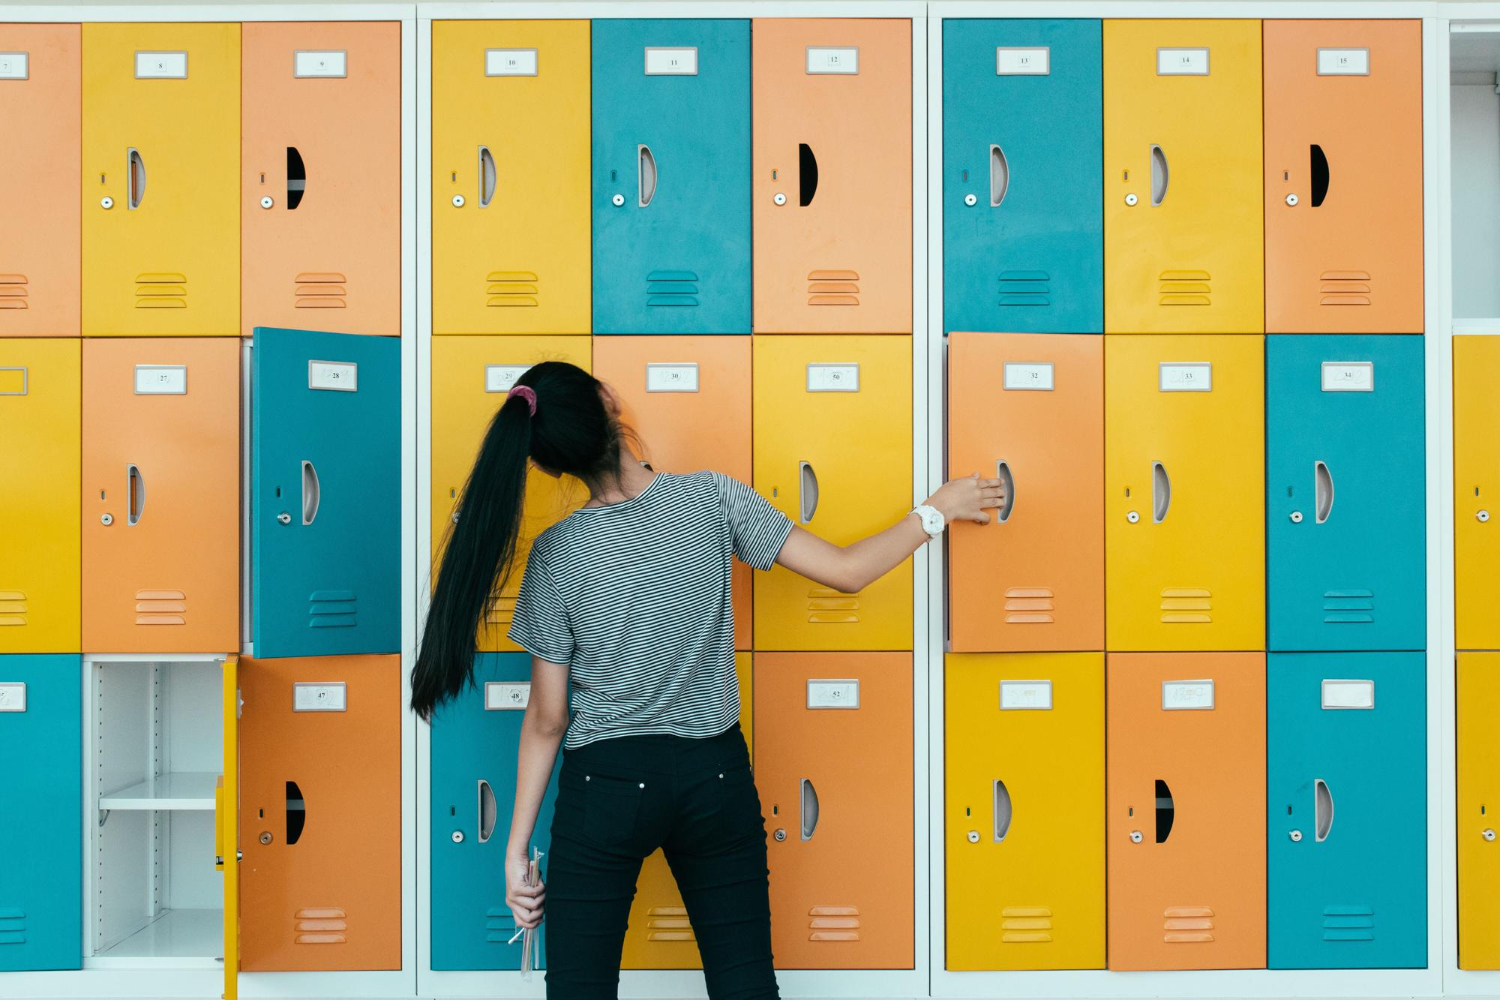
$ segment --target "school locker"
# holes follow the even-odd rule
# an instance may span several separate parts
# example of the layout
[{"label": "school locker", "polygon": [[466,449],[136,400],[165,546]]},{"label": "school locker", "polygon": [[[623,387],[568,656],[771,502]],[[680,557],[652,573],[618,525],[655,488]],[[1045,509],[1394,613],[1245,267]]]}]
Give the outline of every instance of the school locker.
[{"label": "school locker", "polygon": [[1454,513],[1456,648],[1462,649],[1500,649],[1500,617],[1494,610],[1500,603],[1500,519],[1492,518],[1491,508],[1500,492],[1500,394],[1493,390],[1500,381],[1500,337],[1468,335],[1453,337],[1454,419]]},{"label": "school locker", "polygon": [[4,186],[0,188],[0,231],[6,234],[0,249],[0,336],[77,336],[80,331],[80,219],[78,202],[81,117],[81,33],[79,24],[0,24],[0,133],[8,137]]},{"label": "school locker", "polygon": [[[903,337],[820,336],[791,338],[752,338],[754,488],[797,524],[834,544],[847,545],[890,526],[911,510],[911,340]],[[778,566],[754,576],[754,645],[757,650],[896,650],[912,648],[913,577],[908,561],[856,594],[843,594]]]},{"label": "school locker", "polygon": [[[431,864],[432,968],[436,970],[519,970],[523,949],[511,940],[517,928],[506,900],[506,854],[516,787],[516,764],[521,725],[530,694],[530,656],[516,653],[482,653],[475,658],[474,684],[438,710],[431,725]],[[548,853],[557,775],[556,768],[539,812],[531,844],[544,853]],[[542,929],[545,955],[545,922]]]},{"label": "school locker", "polygon": [[0,804],[0,855],[9,860],[0,869],[0,973],[39,970],[75,970],[81,968],[83,932],[82,710],[79,655],[0,655],[0,759],[6,761]]},{"label": "school locker", "polygon": [[239,186],[241,26],[237,23],[91,23],[83,25],[82,150],[82,333],[86,336],[238,335],[240,328]]},{"label": "school locker", "polygon": [[[659,472],[688,473],[709,468],[746,483],[752,482],[751,425],[751,343],[749,337],[696,336],[596,338],[593,350],[594,374],[611,387],[622,407],[622,418],[636,438],[628,444],[639,448],[638,457]],[[751,649],[752,569],[736,560],[732,571],[736,650]]]},{"label": "school locker", "polygon": [[1422,333],[1423,325],[1422,25],[1420,20],[1266,20],[1263,25],[1265,130],[1264,192],[1266,331],[1276,333]]},{"label": "school locker", "polygon": [[0,344],[0,456],[0,465],[6,469],[6,488],[0,491],[0,523],[25,528],[8,532],[0,553],[0,653],[80,651],[80,570],[81,351],[79,340],[2,338]]},{"label": "school locker", "polygon": [[1103,653],[1036,654],[948,655],[945,673],[946,968],[951,971],[1102,969],[1105,963],[1104,721],[1105,707]]},{"label": "school locker", "polygon": [[1008,491],[1005,505],[990,512],[990,524],[954,523],[948,529],[948,648],[955,652],[1097,650],[1104,649],[1103,410],[1103,343],[1101,338],[1078,335],[953,333],[948,337],[948,476],[999,477]]},{"label": "school locker", "polygon": [[400,343],[395,339],[256,327],[252,349],[251,462],[251,602],[253,650],[258,658],[396,652],[401,642],[400,523],[401,512]]},{"label": "school locker", "polygon": [[592,26],[593,330],[600,334],[747,334],[751,332],[750,167],[750,24],[747,20],[599,19]]},{"label": "school locker", "polygon": [[[664,853],[659,849],[644,860],[637,882],[623,950],[622,969],[697,969],[702,967],[696,940],[687,911]],[[740,726],[748,747],[753,753],[752,726],[752,654],[736,653],[736,668],[739,684],[740,708]]]},{"label": "school locker", "polygon": [[[431,578],[434,584],[450,529],[458,517],[458,503],[490,423],[518,378],[530,367],[544,361],[565,361],[587,370],[591,367],[589,338],[505,336],[432,339],[431,477]],[[555,478],[533,469],[527,475],[521,530],[512,566],[480,625],[477,649],[485,651],[515,651],[520,648],[507,638],[531,542],[544,530],[589,500],[587,486],[572,477]]]},{"label": "school locker", "polygon": [[1221,653],[1109,654],[1107,658],[1107,827],[1108,967],[1112,970],[1225,969],[1266,967],[1266,701],[1264,653]]},{"label": "school locker", "polygon": [[752,26],[754,332],[759,333],[910,333],[912,329],[912,127],[911,24],[908,19],[754,19]]},{"label": "school locker", "polygon": [[1162,20],[1105,20],[1103,28],[1104,86],[1104,211],[1105,331],[1111,333],[1262,333],[1264,328],[1263,294],[1261,28],[1259,20]]},{"label": "school locker", "polygon": [[401,964],[401,719],[403,711],[400,656],[384,655],[239,660],[242,707],[239,722],[241,949],[243,971],[346,971],[399,969]]},{"label": "school locker", "polygon": [[754,665],[756,736],[755,778],[768,833],[773,952],[779,969],[910,969],[914,961],[914,881],[911,653],[756,653]]},{"label": "school locker", "polygon": [[1495,906],[1496,888],[1500,883],[1500,856],[1496,847],[1496,803],[1500,798],[1500,743],[1496,738],[1495,719],[1500,713],[1500,653],[1463,651],[1457,654],[1457,725],[1456,734],[1458,967],[1467,970],[1500,970],[1500,911]]},{"label": "school locker", "polygon": [[1265,634],[1263,343],[1261,337],[1153,336],[1109,339],[1105,349],[1105,431],[1106,649],[1125,651],[1263,650]]},{"label": "school locker", "polygon": [[82,646],[88,652],[194,652],[235,650],[240,640],[240,356],[238,340],[207,338],[110,338],[83,342],[82,443]]},{"label": "school locker", "polygon": [[1098,20],[950,19],[943,20],[943,135],[944,329],[1018,332],[1103,333],[1102,104],[1101,24]]},{"label": "school locker", "polygon": [[401,324],[401,25],[396,22],[245,23],[244,27],[241,186],[242,334],[249,335],[255,326],[315,326],[335,332],[399,335]]},{"label": "school locker", "polygon": [[1268,642],[1272,650],[1417,650],[1426,646],[1425,484],[1423,339],[1418,336],[1315,335],[1267,337],[1266,354]]},{"label": "school locker", "polygon": [[432,26],[433,324],[434,333],[590,333],[590,22],[585,20],[483,21],[435,21]]},{"label": "school locker", "polygon": [[1276,969],[1423,968],[1427,963],[1426,769],[1425,656],[1421,652],[1273,653],[1268,661],[1268,777],[1269,967]]}]

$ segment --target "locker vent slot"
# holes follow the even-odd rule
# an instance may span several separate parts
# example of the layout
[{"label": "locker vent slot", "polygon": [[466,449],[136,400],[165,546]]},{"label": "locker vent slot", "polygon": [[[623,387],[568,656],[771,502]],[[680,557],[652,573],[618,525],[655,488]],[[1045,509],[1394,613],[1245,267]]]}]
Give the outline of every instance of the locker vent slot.
[{"label": "locker vent slot", "polygon": [[1361,905],[1330,905],[1323,910],[1323,940],[1333,942],[1369,942],[1375,939],[1374,928],[1373,907]]},{"label": "locker vent slot", "polygon": [[187,307],[187,280],[184,274],[177,273],[138,273],[136,280],[136,309],[183,309]]},{"label": "locker vent slot", "polygon": [[851,270],[814,270],[809,273],[808,280],[809,306],[859,306],[858,272]]},{"label": "locker vent slot", "polygon": [[1054,622],[1054,593],[1049,588],[1039,587],[1019,587],[1006,589],[1004,609],[1006,612],[1005,623],[1028,624],[1042,624]]},{"label": "locker vent slot", "polygon": [[1159,305],[1164,306],[1211,306],[1210,273],[1200,270],[1167,270],[1160,274],[1160,294]]},{"label": "locker vent slot", "polygon": [[1331,590],[1324,593],[1324,623],[1333,624],[1368,624],[1374,622],[1373,609],[1373,593],[1368,590]]},{"label": "locker vent slot", "polygon": [[347,932],[346,912],[339,908],[306,908],[296,911],[294,918],[294,944],[327,945],[347,943],[346,930]]},{"label": "locker vent slot", "polygon": [[1199,906],[1175,906],[1167,908],[1164,912],[1164,942],[1173,944],[1182,943],[1208,943],[1214,941],[1212,918],[1215,914],[1211,908]]},{"label": "locker vent slot", "polygon": [[0,591],[0,627],[15,626],[23,626],[27,624],[26,617],[28,609],[26,595],[20,591]]},{"label": "locker vent slot", "polygon": [[524,271],[494,271],[487,275],[486,303],[488,307],[506,308],[511,307],[535,307],[539,305],[538,277],[534,272]]},{"label": "locker vent slot", "polygon": [[1052,941],[1052,912],[1049,907],[1016,906],[1002,908],[1001,939],[1003,943],[1048,943]]},{"label": "locker vent slot", "polygon": [[654,270],[647,275],[646,303],[648,307],[694,307],[698,305],[698,277],[695,272],[680,270]]},{"label": "locker vent slot", "polygon": [[357,595],[351,590],[313,591],[308,600],[309,628],[317,628],[353,627],[357,625]]},{"label": "locker vent slot", "polygon": [[1200,588],[1166,588],[1161,593],[1161,622],[1168,623],[1205,624],[1211,622],[1211,591]]},{"label": "locker vent slot", "polygon": [[186,604],[184,592],[172,590],[142,590],[135,593],[136,607],[135,625],[185,625]]},{"label": "locker vent slot", "polygon": [[516,929],[513,915],[507,906],[489,907],[485,914],[485,938],[486,943],[505,945],[509,942]]},{"label": "locker vent slot", "polygon": [[681,906],[659,906],[648,908],[647,937],[649,941],[691,942],[696,940],[685,907]]},{"label": "locker vent slot", "polygon": [[1046,271],[1028,270],[1011,270],[1002,272],[999,276],[999,305],[1003,307],[1030,307],[1050,305],[1050,276]]},{"label": "locker vent slot", "polygon": [[17,310],[29,308],[27,297],[28,293],[27,286],[28,282],[26,276],[19,274],[0,274],[0,310],[9,309]]},{"label": "locker vent slot", "polygon": [[512,622],[517,599],[515,596],[499,596],[494,599],[486,613],[486,623],[490,625],[507,626]]},{"label": "locker vent slot", "polygon": [[295,279],[294,298],[294,307],[301,309],[339,309],[346,308],[346,278],[343,274],[332,272],[310,272],[298,274]]},{"label": "locker vent slot", "polygon": [[860,940],[859,910],[852,906],[823,905],[810,907],[809,940],[815,942],[851,942]]},{"label": "locker vent slot", "polygon": [[860,622],[858,594],[845,594],[831,588],[815,587],[809,591],[808,609],[809,613],[808,622],[814,624],[852,624]]},{"label": "locker vent slot", "polygon": [[26,934],[26,923],[25,912],[18,908],[0,908],[0,946],[9,945],[24,945],[27,939]]},{"label": "locker vent slot", "polygon": [[1368,272],[1349,270],[1323,272],[1320,277],[1319,298],[1320,305],[1329,306],[1369,306],[1371,302],[1371,278]]}]

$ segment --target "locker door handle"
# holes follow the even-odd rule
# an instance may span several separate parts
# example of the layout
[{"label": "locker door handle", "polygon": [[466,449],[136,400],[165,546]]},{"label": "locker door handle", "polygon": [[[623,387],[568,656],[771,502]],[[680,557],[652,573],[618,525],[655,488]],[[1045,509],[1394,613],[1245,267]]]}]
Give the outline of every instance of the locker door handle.
[{"label": "locker door handle", "polygon": [[1161,206],[1167,192],[1169,177],[1169,170],[1167,160],[1160,145],[1152,144],[1151,149],[1151,206]]},{"label": "locker door handle", "polygon": [[1169,836],[1175,820],[1175,802],[1171,791],[1166,782],[1160,779],[1155,779],[1155,843],[1165,843]]},{"label": "locker door handle", "polygon": [[1326,463],[1320,460],[1315,462],[1315,524],[1322,524],[1328,521],[1334,501],[1334,486],[1330,471]]},{"label": "locker door handle", "polygon": [[306,190],[306,173],[304,161],[296,147],[287,146],[287,210],[294,210],[298,208]]},{"label": "locker door handle", "polygon": [[128,148],[127,175],[127,210],[133,210],[139,208],[143,199],[146,186],[146,171],[143,160],[138,150],[134,148]]},{"label": "locker door handle", "polygon": [[810,205],[816,193],[819,179],[819,172],[816,157],[808,144],[802,142],[799,146],[799,205],[805,207]]},{"label": "locker door handle", "polygon": [[478,797],[478,823],[477,840],[479,844],[485,844],[491,839],[497,820],[497,805],[496,798],[490,783],[480,778],[477,785]]},{"label": "locker door handle", "polygon": [[997,523],[1006,523],[1011,515],[1015,504],[1015,489],[1013,473],[1008,463],[1003,460],[997,463],[997,478],[1001,480],[1005,493],[1004,505],[997,510]]},{"label": "locker door handle", "polygon": [[1328,161],[1324,152],[1318,144],[1311,144],[1310,149],[1311,207],[1315,208],[1321,206],[1326,198],[1330,180],[1330,174]]},{"label": "locker door handle", "polygon": [[656,163],[654,156],[648,146],[641,143],[638,147],[638,206],[643,208],[649,206],[654,196],[656,190],[658,177]]},{"label": "locker door handle", "polygon": [[810,523],[814,516],[818,505],[819,495],[819,488],[816,473],[809,462],[803,461],[800,465],[799,511],[800,523],[805,524]]},{"label": "locker door handle", "polygon": [[990,149],[990,207],[1000,207],[1008,190],[1009,178],[1008,161],[999,145],[991,144]]},{"label": "locker door handle", "polygon": [[127,467],[127,526],[132,526],[139,523],[145,505],[145,490],[144,481],[138,466],[130,463]]},{"label": "locker door handle", "polygon": [[1153,462],[1153,523],[1163,523],[1169,511],[1171,503],[1171,488],[1170,479],[1162,462]]},{"label": "locker door handle", "polygon": [[496,192],[497,184],[497,172],[494,156],[488,147],[481,145],[478,150],[479,168],[479,208],[487,207],[491,202]]},{"label": "locker door handle", "polygon": [[1314,785],[1315,799],[1315,842],[1322,843],[1328,838],[1334,820],[1334,804],[1329,787],[1323,779],[1315,779]]},{"label": "locker door handle", "polygon": [[993,782],[993,842],[998,843],[1003,842],[1011,825],[1013,813],[1011,798],[1008,789],[1003,781],[996,778]]},{"label": "locker door handle", "polygon": [[302,525],[307,526],[313,524],[319,511],[320,503],[320,482],[315,468],[311,462],[305,460],[301,462],[302,472]]},{"label": "locker door handle", "polygon": [[811,839],[818,823],[819,815],[819,800],[811,779],[800,779],[800,802],[801,840],[805,842]]}]

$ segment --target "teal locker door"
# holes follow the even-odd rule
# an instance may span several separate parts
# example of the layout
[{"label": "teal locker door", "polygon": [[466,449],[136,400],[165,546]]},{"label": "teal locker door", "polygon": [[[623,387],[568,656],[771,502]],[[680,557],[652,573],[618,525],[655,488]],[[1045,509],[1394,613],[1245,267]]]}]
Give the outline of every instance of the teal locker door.
[{"label": "teal locker door", "polygon": [[593,323],[598,334],[747,334],[751,333],[750,84],[750,28],[748,20],[596,19],[592,23]]},{"label": "teal locker door", "polygon": [[400,585],[401,502],[400,345],[398,339],[256,327],[252,355],[251,611],[254,655],[259,658],[399,652],[401,636]]},{"label": "teal locker door", "polygon": [[1283,969],[1418,968],[1427,966],[1425,660],[1421,652],[1271,654],[1268,664],[1268,787],[1269,967]]},{"label": "teal locker door", "polygon": [[1423,338],[1419,336],[1279,335],[1266,337],[1268,648],[1280,651],[1357,650],[1414,650],[1426,648],[1426,609]]},{"label": "teal locker door", "polygon": [[[438,710],[431,727],[431,887],[432,969],[437,970],[516,970],[521,966],[521,943],[508,944],[517,927],[505,900],[505,856],[516,787],[517,753],[521,724],[529,694],[530,656],[524,653],[479,653],[475,661],[475,685]],[[538,816],[532,844],[545,854],[549,849],[550,829],[557,788],[557,769]]]},{"label": "teal locker door", "polygon": [[0,757],[5,775],[0,787],[0,873],[0,973],[39,970],[76,970],[81,968],[83,931],[82,758],[81,656],[75,655],[17,655],[0,655]]},{"label": "teal locker door", "polygon": [[943,61],[944,331],[995,332],[1103,333],[1102,119],[1102,41],[1100,20],[950,19],[943,22]]}]

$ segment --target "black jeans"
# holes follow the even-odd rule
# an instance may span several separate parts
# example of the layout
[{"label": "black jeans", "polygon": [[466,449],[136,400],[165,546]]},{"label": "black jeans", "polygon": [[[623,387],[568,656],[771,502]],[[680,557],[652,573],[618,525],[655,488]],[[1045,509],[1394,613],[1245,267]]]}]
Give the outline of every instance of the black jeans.
[{"label": "black jeans", "polygon": [[545,865],[547,941],[546,970],[547,996],[556,1000],[615,998],[628,917],[643,859],[662,847],[682,895],[703,962],[709,996],[715,1000],[774,1000],[778,995],[772,966],[766,836],[745,742],[738,726],[708,740],[658,736],[612,738],[564,753],[548,861]]}]

